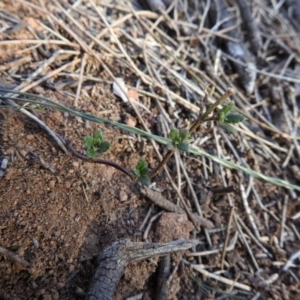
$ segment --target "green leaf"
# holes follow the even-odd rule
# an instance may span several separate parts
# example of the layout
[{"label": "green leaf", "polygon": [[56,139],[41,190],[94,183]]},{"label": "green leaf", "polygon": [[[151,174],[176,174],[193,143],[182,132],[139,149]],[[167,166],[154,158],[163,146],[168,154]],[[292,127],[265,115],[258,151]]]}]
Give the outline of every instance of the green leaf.
[{"label": "green leaf", "polygon": [[93,134],[93,139],[96,140],[97,140],[101,142],[103,139],[103,135],[101,131],[100,130],[98,131]]},{"label": "green leaf", "polygon": [[107,151],[110,147],[110,143],[107,141],[103,141],[100,146],[98,150],[98,152],[102,154],[103,153]]},{"label": "green leaf", "polygon": [[98,152],[101,146],[101,142],[95,141],[94,139],[93,149],[97,152]]},{"label": "green leaf", "polygon": [[175,148],[172,142],[168,142],[167,147],[169,150],[174,150]]},{"label": "green leaf", "polygon": [[190,146],[186,143],[180,142],[182,143],[179,143],[177,147],[178,147],[179,150],[184,151],[188,151],[189,147]]},{"label": "green leaf", "polygon": [[138,162],[136,166],[136,170],[139,170],[140,171],[148,167],[147,160],[146,162],[145,158],[141,158]]},{"label": "green leaf", "polygon": [[231,110],[234,106],[234,103],[232,102],[230,103],[221,109],[218,114],[218,119],[220,123],[224,123],[226,118],[226,117]]},{"label": "green leaf", "polygon": [[234,124],[237,123],[244,121],[245,117],[244,119],[244,116],[237,114],[229,114],[225,117],[225,121],[223,122],[228,123]]},{"label": "green leaf", "polygon": [[138,178],[142,177],[141,176],[140,171],[136,169],[137,170],[130,171]]},{"label": "green leaf", "polygon": [[219,123],[222,124],[224,123],[226,116],[222,111],[219,111],[218,118]]},{"label": "green leaf", "polygon": [[148,175],[148,174],[150,171],[151,170],[147,167],[140,170],[140,176],[144,176]]},{"label": "green leaf", "polygon": [[181,140],[181,141],[185,141],[189,139],[190,138],[189,131],[190,130],[184,129],[186,130],[181,130],[179,133]]},{"label": "green leaf", "polygon": [[225,106],[220,110],[226,115],[231,111],[234,106],[234,104],[235,103],[231,102]]},{"label": "green leaf", "polygon": [[[140,181],[145,184],[146,184],[146,182],[149,182],[150,185],[150,181],[148,177],[149,176],[147,176],[150,171],[149,167],[148,169],[148,164],[146,160],[143,158],[141,158],[138,162],[136,166],[136,168],[133,172],[134,174],[138,179]],[[148,181],[146,179],[144,178],[148,178]]]},{"label": "green leaf", "polygon": [[101,131],[98,131],[94,133],[93,136],[88,136],[84,137],[85,147],[86,145],[87,151],[87,156],[90,157],[94,157],[99,156],[110,148],[110,143],[106,141],[103,141],[103,136]]},{"label": "green leaf", "polygon": [[86,148],[90,149],[88,148],[92,148],[93,144],[93,137],[89,136],[86,136],[84,137],[84,141]]},{"label": "green leaf", "polygon": [[149,186],[151,182],[152,181],[148,178],[150,177],[144,176],[140,176],[138,180],[143,184]]},{"label": "green leaf", "polygon": [[220,124],[220,126],[226,131],[233,134],[235,136],[237,136],[238,133],[237,132],[234,127],[233,127],[230,125],[226,123]]},{"label": "green leaf", "polygon": [[87,149],[87,155],[89,158],[93,158],[97,156],[97,153],[92,149]]},{"label": "green leaf", "polygon": [[180,137],[179,130],[176,128],[172,128],[169,134],[169,138],[171,139],[173,143],[176,143],[180,142]]}]

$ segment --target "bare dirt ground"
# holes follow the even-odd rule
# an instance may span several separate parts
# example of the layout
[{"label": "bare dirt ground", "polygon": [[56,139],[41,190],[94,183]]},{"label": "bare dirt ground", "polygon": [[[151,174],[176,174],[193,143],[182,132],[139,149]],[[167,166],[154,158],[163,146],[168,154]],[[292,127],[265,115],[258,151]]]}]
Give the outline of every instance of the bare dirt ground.
[{"label": "bare dirt ground", "polygon": [[[171,158],[167,168],[170,176],[163,170],[154,180],[154,189],[178,206],[182,197],[192,212],[199,213],[197,206],[201,209],[204,225],[199,232],[185,216],[166,212],[140,193],[138,184],[111,167],[81,161],[70,154],[65,154],[48,134],[34,121],[6,103],[0,103],[0,157],[8,158],[8,166],[0,182],[0,246],[23,259],[21,263],[0,251],[0,299],[83,299],[97,266],[95,255],[116,240],[129,238],[133,241],[145,241],[145,231],[151,223],[146,241],[161,242],[191,238],[200,240],[194,250],[172,255],[169,299],[300,299],[300,252],[300,148],[299,144],[300,76],[300,38],[292,0],[276,7],[277,1],[251,1],[251,10],[260,34],[259,51],[250,50],[251,43],[235,1],[224,2],[235,26],[243,33],[243,43],[250,55],[243,62],[248,67],[252,64],[261,72],[249,74],[235,66],[230,46],[223,41],[237,42],[236,36],[228,34],[228,28],[213,27],[212,15],[207,13],[205,1],[178,1],[171,15],[130,9],[129,4],[112,1],[18,1],[0,2],[0,87],[39,95],[76,110],[166,136],[169,127],[186,128],[197,114],[206,85],[214,83],[218,96],[231,86],[235,91],[234,102],[247,116],[247,121],[237,127],[238,136],[234,137],[214,124],[205,125],[196,135],[193,144],[213,156],[225,159],[268,176],[285,180],[277,184],[252,176],[240,170],[233,170],[207,157],[187,153]],[[133,170],[140,157],[145,157],[153,169],[166,151],[166,146],[156,144],[157,152],[150,140],[106,125],[94,123],[66,112],[40,106],[24,106],[62,137],[68,139],[79,152],[84,153],[83,137],[101,129],[112,147],[102,156]],[[128,265],[113,299],[156,299],[158,257]],[[111,87],[114,77],[123,77],[127,86],[133,88],[139,96],[131,104],[114,95]],[[234,217],[230,225],[228,247],[222,271],[221,258],[231,206],[235,206]],[[235,193],[217,193],[225,186],[235,186]],[[209,191],[214,191],[210,199],[207,195]],[[252,79],[254,88],[248,85]]]}]

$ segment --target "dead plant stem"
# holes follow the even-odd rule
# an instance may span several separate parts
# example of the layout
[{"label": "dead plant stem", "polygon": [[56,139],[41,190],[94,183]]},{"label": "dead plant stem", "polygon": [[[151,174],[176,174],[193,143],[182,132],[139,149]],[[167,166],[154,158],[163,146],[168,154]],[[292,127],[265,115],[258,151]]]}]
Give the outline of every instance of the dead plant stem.
[{"label": "dead plant stem", "polygon": [[161,171],[164,166],[168,161],[172,155],[173,155],[175,151],[173,150],[169,150],[157,167],[152,171],[150,173],[148,176],[150,179],[154,177]]},{"label": "dead plant stem", "polygon": [[230,234],[230,229],[233,217],[234,210],[234,206],[231,206],[230,211],[228,222],[226,230],[226,235],[224,244],[222,252],[221,261],[221,270],[225,269],[224,268],[225,257],[228,243]]}]

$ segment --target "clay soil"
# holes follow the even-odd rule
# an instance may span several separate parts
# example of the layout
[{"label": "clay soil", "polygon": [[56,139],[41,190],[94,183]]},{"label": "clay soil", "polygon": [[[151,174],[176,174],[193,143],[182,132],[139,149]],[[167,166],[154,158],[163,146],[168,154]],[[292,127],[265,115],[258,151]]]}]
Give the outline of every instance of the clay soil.
[{"label": "clay soil", "polygon": [[[111,167],[82,161],[68,153],[64,153],[50,136],[35,122],[21,112],[2,103],[0,111],[0,157],[8,158],[8,166],[0,182],[0,246],[28,262],[28,266],[0,253],[0,299],[39,299],[52,300],[83,299],[97,265],[95,257],[103,248],[120,239],[129,238],[133,241],[144,241],[145,230],[151,218],[161,212],[164,217],[153,222],[146,240],[153,242],[165,242],[178,239],[198,238],[200,243],[195,252],[222,249],[226,234],[225,230],[230,212],[227,193],[216,194],[207,203],[205,196],[210,190],[224,188],[224,177],[228,185],[236,187],[236,193],[229,193],[237,216],[251,229],[250,233],[233,222],[230,233],[230,242],[238,233],[234,248],[227,252],[225,270],[218,272],[231,280],[250,286],[250,291],[241,290],[199,273],[182,261],[182,257],[192,264],[204,265],[211,273],[220,270],[221,251],[205,256],[185,256],[189,252],[172,255],[171,271],[173,271],[169,292],[169,299],[249,299],[256,296],[261,299],[300,299],[300,278],[299,259],[293,260],[290,271],[283,272],[282,268],[293,254],[300,250],[300,200],[298,191],[281,187],[223,167],[215,162],[185,153],[182,158],[188,178],[179,171],[178,158],[169,160],[168,168],[172,179],[192,211],[197,212],[188,183],[189,179],[199,200],[211,241],[210,247],[203,230],[196,232],[191,222],[185,217],[166,213],[141,194],[138,183]],[[174,106],[166,99],[158,106],[158,101],[167,96],[163,90],[155,88],[156,99],[143,94],[137,99],[143,106],[136,106],[144,125],[131,105],[114,95],[111,86],[113,80],[105,68],[88,53],[83,74],[94,76],[98,81],[85,79],[82,84],[77,106],[74,105],[79,77],[55,76],[25,91],[45,97],[63,105],[113,121],[148,130],[157,135],[164,135],[159,119],[162,111],[183,129],[196,114],[177,101]],[[283,179],[300,186],[300,162],[298,141],[289,137],[298,133],[286,131],[287,121],[278,112],[283,111],[282,102],[275,97],[269,108],[276,128],[286,136],[267,129],[259,122],[245,121],[252,134],[240,139],[227,134],[238,154],[237,158],[220,130],[211,125],[203,128],[197,136],[199,146],[209,153],[239,163],[246,162],[249,167],[266,175]],[[94,123],[55,109],[29,105],[29,110],[81,153],[85,153],[83,138],[100,129],[112,147],[102,158],[112,160],[132,170],[141,156],[145,157],[153,169],[159,160],[151,141],[106,125]],[[20,1],[5,1],[0,3],[0,20],[5,27],[1,32],[1,41],[11,40],[46,39],[45,29],[40,25],[55,23],[58,35],[49,39],[60,39],[60,34],[78,46],[65,46],[64,51],[80,50],[78,54],[49,61],[41,73],[33,82],[63,65],[82,58],[84,50],[62,25],[48,20],[46,13]],[[37,45],[37,44],[0,44],[0,87],[12,89],[25,82],[46,60],[41,51],[53,54],[61,45]],[[114,298],[118,300],[138,296],[134,299],[155,299],[157,280],[157,257],[136,263],[127,267]],[[97,54],[109,53],[101,56],[113,74],[123,78],[128,86],[135,86],[140,77],[120,53],[119,57],[95,46]],[[86,11],[72,11],[87,31],[95,35],[106,26],[94,12],[86,19],[91,8],[88,1],[82,1]],[[163,170],[154,180],[156,190],[176,204],[180,203],[178,194]],[[218,77],[228,79],[237,92],[246,95],[229,63],[225,60],[223,73]],[[81,40],[87,39],[65,15],[60,15],[60,6],[53,0],[48,12],[62,18]],[[142,51],[138,54],[133,51],[134,45],[124,37],[123,44],[132,59],[137,65],[144,59]],[[163,76],[168,88],[183,97],[191,96],[191,102],[197,105],[192,96],[177,86],[178,82]],[[299,124],[299,117],[292,114],[296,106],[299,110],[299,93],[295,101],[287,102],[290,123]],[[264,96],[264,104],[272,98],[264,92],[273,82],[261,77],[256,83]],[[252,221],[243,200],[243,187],[256,186],[248,195]],[[105,31],[101,39],[117,54],[116,44]],[[202,49],[189,30],[180,33],[191,38],[188,47]],[[139,35],[133,25],[124,21],[124,29],[133,36]],[[104,10],[108,19],[115,14],[113,0]],[[293,83],[281,82],[284,93],[299,87]],[[66,69],[69,73],[80,74],[80,61]],[[264,115],[263,106],[249,97],[248,107],[256,107]],[[162,23],[161,28],[168,28],[170,36],[176,36],[172,27]],[[275,56],[285,62],[289,55],[282,50],[282,57]],[[157,146],[162,155],[166,152],[166,146]],[[153,93],[144,82],[140,88]],[[160,16],[148,12],[152,21]],[[39,7],[43,1],[29,1]],[[120,17],[129,11],[119,9]],[[257,227],[260,239],[256,234],[253,222]],[[262,201],[265,209],[260,206],[257,198]],[[268,284],[276,274],[279,278]],[[158,76],[153,69],[152,76]],[[146,217],[147,223],[142,226]]]}]

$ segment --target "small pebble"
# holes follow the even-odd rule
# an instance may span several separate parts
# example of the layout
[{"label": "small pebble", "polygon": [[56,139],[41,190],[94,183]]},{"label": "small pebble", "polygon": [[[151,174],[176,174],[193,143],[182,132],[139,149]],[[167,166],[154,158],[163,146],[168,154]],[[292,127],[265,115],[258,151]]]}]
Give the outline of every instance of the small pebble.
[{"label": "small pebble", "polygon": [[62,289],[65,285],[65,283],[63,282],[59,282],[58,281],[57,286],[58,289]]},{"label": "small pebble", "polygon": [[126,123],[128,126],[135,127],[137,122],[136,121],[134,118],[130,117],[126,120]]},{"label": "small pebble", "polygon": [[74,168],[78,169],[79,165],[79,162],[73,162],[72,164]]},{"label": "small pebble", "polygon": [[72,264],[70,264],[69,267],[69,273],[70,273],[74,272],[75,268],[76,267]]},{"label": "small pebble", "polygon": [[71,188],[71,183],[70,182],[66,182],[65,185],[66,188],[69,189]]},{"label": "small pebble", "polygon": [[27,155],[27,151],[23,150],[20,150],[19,152],[21,156],[25,157]]},{"label": "small pebble", "polygon": [[49,187],[52,188],[56,187],[55,186],[55,181],[53,180],[52,179],[49,183]]},{"label": "small pebble", "polygon": [[38,287],[38,286],[34,280],[31,280],[30,282],[31,286],[33,289],[37,289]]},{"label": "small pebble", "polygon": [[31,141],[35,138],[35,136],[31,134],[30,134],[26,136],[26,140]]},{"label": "small pebble", "polygon": [[126,192],[122,191],[120,191],[119,198],[120,201],[123,202],[128,200],[128,196]]},{"label": "small pebble", "polygon": [[50,294],[44,294],[42,299],[45,300],[52,300],[52,298]]},{"label": "small pebble", "polygon": [[10,180],[14,174],[15,173],[13,169],[9,169],[6,171],[5,178],[6,180]]},{"label": "small pebble", "polygon": [[55,300],[59,300],[59,293],[57,291],[53,290],[52,289],[51,296],[52,294],[52,299]]}]

